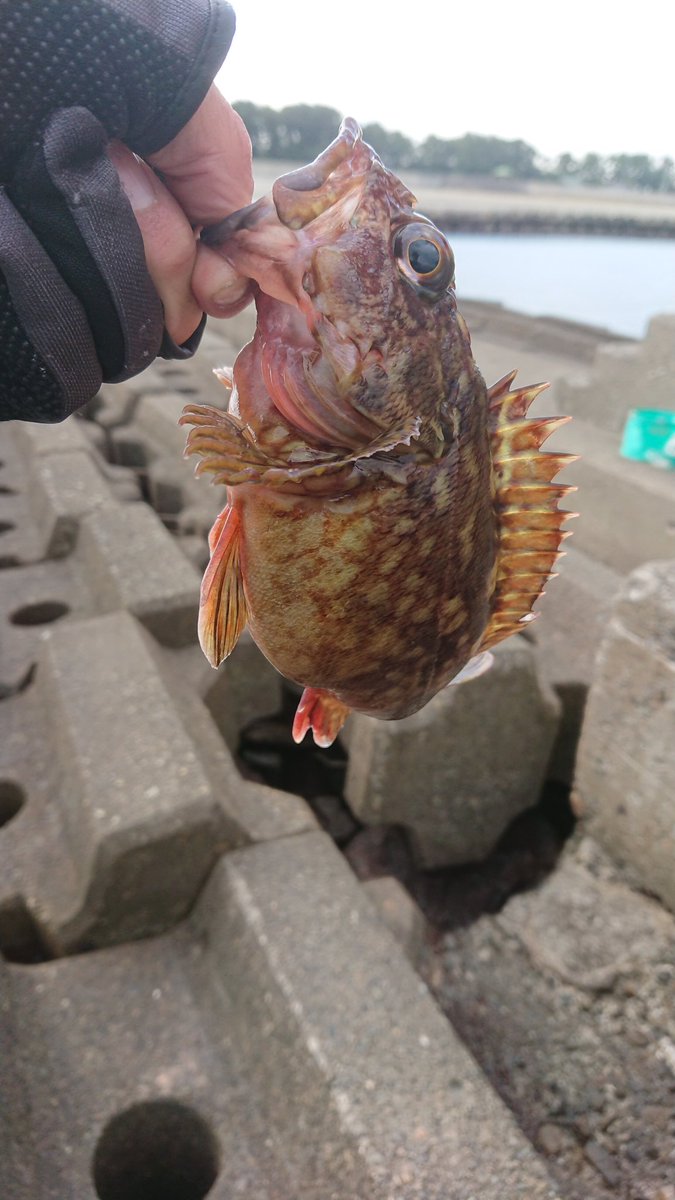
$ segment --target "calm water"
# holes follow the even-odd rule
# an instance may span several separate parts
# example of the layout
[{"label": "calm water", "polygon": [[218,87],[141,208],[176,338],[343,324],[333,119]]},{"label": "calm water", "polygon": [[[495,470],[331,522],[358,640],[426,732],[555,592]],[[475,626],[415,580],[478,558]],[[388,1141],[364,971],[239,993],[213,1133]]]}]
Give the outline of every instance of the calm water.
[{"label": "calm water", "polygon": [[454,233],[449,236],[456,260],[458,297],[502,302],[508,307],[531,314],[555,316],[600,326],[633,337],[643,337],[651,315],[664,312],[675,312],[675,240],[584,236],[479,234]]}]

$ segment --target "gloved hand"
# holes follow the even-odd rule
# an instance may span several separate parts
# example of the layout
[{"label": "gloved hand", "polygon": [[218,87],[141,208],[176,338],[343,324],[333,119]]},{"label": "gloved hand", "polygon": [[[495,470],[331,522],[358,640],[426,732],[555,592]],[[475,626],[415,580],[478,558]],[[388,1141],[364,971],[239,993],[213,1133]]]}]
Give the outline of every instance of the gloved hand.
[{"label": "gloved hand", "polygon": [[[0,417],[47,421],[60,420],[95,394],[102,380],[117,381],[137,374],[159,354],[185,358],[195,351],[203,325],[202,311],[226,312],[242,302],[246,284],[232,280],[230,269],[214,252],[197,246],[190,222],[216,219],[251,199],[250,161],[247,138],[231,108],[208,88],[230,44],[235,23],[231,8],[218,0],[53,0],[0,0],[0,88],[4,107],[0,141]],[[210,118],[214,132],[227,129],[227,139],[205,171],[208,186],[200,216],[200,183],[194,160],[204,143]],[[134,155],[154,161],[169,187],[163,187]],[[222,311],[214,300],[216,290],[230,298]],[[189,287],[194,270],[195,296]]]}]

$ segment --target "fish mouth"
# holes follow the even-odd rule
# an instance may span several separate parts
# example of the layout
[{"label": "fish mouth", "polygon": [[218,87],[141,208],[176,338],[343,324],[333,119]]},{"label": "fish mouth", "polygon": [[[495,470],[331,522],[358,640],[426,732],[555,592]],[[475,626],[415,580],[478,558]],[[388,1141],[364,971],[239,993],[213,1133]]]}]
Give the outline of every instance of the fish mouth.
[{"label": "fish mouth", "polygon": [[337,137],[312,163],[281,176],[273,186],[272,196],[279,220],[290,229],[299,229],[337,205],[342,205],[351,195],[360,196],[368,176],[375,166],[383,167],[380,160],[370,146],[363,141],[361,128],[353,118],[343,120]]},{"label": "fish mouth", "polygon": [[221,222],[203,229],[200,236],[205,244],[216,247],[224,245],[233,235],[242,230],[252,230],[276,216],[283,226],[292,230],[299,230],[331,209],[348,205],[351,198],[356,208],[367,179],[374,167],[385,170],[375,151],[363,141],[361,128],[353,118],[347,117],[342,121],[338,135],[330,145],[310,163],[279,177],[273,185],[271,198],[266,196],[231,214]]}]

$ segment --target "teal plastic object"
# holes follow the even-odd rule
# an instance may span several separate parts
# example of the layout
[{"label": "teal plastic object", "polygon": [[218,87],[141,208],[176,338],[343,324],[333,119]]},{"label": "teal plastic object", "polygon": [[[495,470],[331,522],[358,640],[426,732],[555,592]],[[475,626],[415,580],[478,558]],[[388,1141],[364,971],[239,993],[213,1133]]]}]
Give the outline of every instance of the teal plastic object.
[{"label": "teal plastic object", "polygon": [[623,457],[645,462],[663,469],[675,469],[675,411],[636,409],[630,411],[625,425],[620,452]]}]

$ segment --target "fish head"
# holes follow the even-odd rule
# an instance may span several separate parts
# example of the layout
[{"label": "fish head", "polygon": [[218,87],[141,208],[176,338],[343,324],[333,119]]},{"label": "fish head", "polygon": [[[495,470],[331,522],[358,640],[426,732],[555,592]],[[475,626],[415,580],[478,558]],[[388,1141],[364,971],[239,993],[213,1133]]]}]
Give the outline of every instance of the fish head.
[{"label": "fish head", "polygon": [[207,235],[237,270],[257,282],[258,336],[263,356],[245,359],[249,369],[261,370],[278,410],[310,439],[324,445],[358,446],[366,439],[416,417],[418,446],[444,441],[443,420],[457,374],[471,357],[467,330],[456,310],[454,291],[454,257],[445,235],[415,209],[415,197],[366,143],[355,120],[345,119],[336,140],[312,163],[278,178],[270,194],[230,217]]}]

